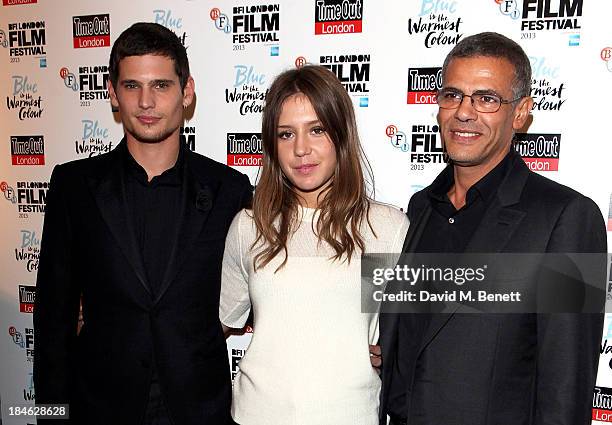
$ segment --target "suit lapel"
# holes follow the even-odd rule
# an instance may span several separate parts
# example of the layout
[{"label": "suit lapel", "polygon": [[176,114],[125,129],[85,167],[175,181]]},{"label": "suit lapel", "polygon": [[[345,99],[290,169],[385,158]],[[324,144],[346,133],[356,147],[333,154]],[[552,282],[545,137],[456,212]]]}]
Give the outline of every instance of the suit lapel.
[{"label": "suit lapel", "polygon": [[424,331],[420,346],[419,345],[417,356],[425,347],[435,336],[439,331],[450,319],[456,312],[461,305],[457,303],[448,304],[448,308],[443,312],[438,312],[430,314],[430,319],[429,323],[427,327]]},{"label": "suit lapel", "polygon": [[189,159],[190,151],[186,151],[185,163],[183,169],[183,181],[180,205],[180,219],[176,226],[170,226],[175,231],[173,247],[160,289],[154,302],[155,305],[162,297],[175,278],[185,257],[184,253],[189,252],[189,248],[199,236],[212,208],[217,187],[209,182],[199,181],[189,169]]},{"label": "suit lapel", "polygon": [[141,254],[137,243],[129,209],[126,201],[125,184],[125,172],[122,162],[122,150],[126,146],[119,145],[112,154],[111,163],[106,174],[99,178],[92,176],[88,176],[88,183],[92,192],[101,215],[117,242],[122,252],[127,259],[145,290],[151,295],[151,291],[147,279]]},{"label": "suit lapel", "polygon": [[[496,196],[492,201],[476,231],[467,246],[465,252],[480,253],[494,253],[502,251],[520,224],[526,213],[514,207],[518,203],[529,174],[529,170],[518,154],[514,154],[513,163],[497,191]],[[419,352],[423,349],[460,308],[461,304],[453,303],[448,305],[446,310],[432,315],[430,324],[425,332]]]},{"label": "suit lapel", "polygon": [[487,253],[496,253],[502,251],[518,227],[526,214],[526,212],[516,208],[530,172],[522,159],[518,154],[514,154],[512,166],[502,182],[495,197],[492,201],[475,233],[466,248],[466,252]]},{"label": "suit lapel", "polygon": [[496,253],[501,252],[519,226],[526,213],[522,211],[508,207],[501,206],[497,198],[487,210],[483,219],[466,248],[466,252],[479,253]]}]

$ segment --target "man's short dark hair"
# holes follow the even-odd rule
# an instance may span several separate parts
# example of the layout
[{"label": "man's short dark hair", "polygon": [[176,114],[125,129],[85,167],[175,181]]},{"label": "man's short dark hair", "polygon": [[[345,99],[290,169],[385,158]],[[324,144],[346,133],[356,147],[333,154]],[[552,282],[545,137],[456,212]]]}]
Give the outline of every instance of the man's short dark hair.
[{"label": "man's short dark hair", "polygon": [[442,70],[443,77],[446,75],[446,71],[449,64],[454,58],[467,58],[479,56],[502,58],[514,65],[514,72],[515,76],[512,86],[513,98],[517,98],[530,95],[531,85],[531,67],[529,59],[520,45],[514,41],[500,34],[493,32],[483,32],[462,39],[449,53],[445,59]]},{"label": "man's short dark hair", "polygon": [[186,50],[176,35],[171,31],[165,27],[159,24],[146,22],[140,22],[133,25],[120,34],[113,46],[111,51],[109,63],[109,77],[113,87],[117,86],[119,71],[119,62],[126,57],[133,56],[140,56],[150,54],[164,56],[173,60],[175,71],[178,76],[182,89],[184,89],[190,75],[189,66]]}]

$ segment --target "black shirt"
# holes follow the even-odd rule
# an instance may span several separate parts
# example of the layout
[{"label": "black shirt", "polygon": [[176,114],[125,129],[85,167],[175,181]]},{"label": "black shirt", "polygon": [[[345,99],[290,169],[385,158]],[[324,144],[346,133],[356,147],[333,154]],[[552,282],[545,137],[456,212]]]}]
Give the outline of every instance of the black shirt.
[{"label": "black shirt", "polygon": [[512,153],[508,153],[500,163],[486,175],[467,190],[466,197],[466,204],[458,210],[454,206],[447,195],[454,183],[453,167],[449,166],[442,172],[430,187],[427,194],[432,207],[432,212],[425,226],[422,237],[417,246],[417,252],[424,253],[460,253],[464,251],[472,236],[483,218],[484,214],[511,165]]},{"label": "black shirt", "polygon": [[[486,211],[511,166],[515,152],[511,150],[498,165],[469,189],[466,194],[466,204],[458,210],[454,206],[447,195],[454,183],[453,165],[446,167],[427,190],[426,194],[432,208],[431,213],[416,248],[417,253],[463,253],[475,231],[483,218]],[[403,341],[409,341],[414,337],[410,328],[400,315],[398,330],[398,342],[388,399],[389,412],[393,415],[405,418],[407,406],[406,394],[408,386],[411,382],[414,365],[409,362],[406,355],[402,355]],[[413,221],[417,217],[410,217]]]},{"label": "black shirt", "polygon": [[[142,258],[148,284],[154,298],[158,295],[175,243],[180,222],[181,208],[181,191],[184,185],[183,176],[186,146],[180,142],[179,153],[175,165],[158,176],[154,176],[149,182],[145,169],[135,161],[127,148],[127,144],[123,147],[125,174],[126,202],[135,236]],[[164,404],[155,359],[152,362],[151,383],[146,413],[146,417],[167,418],[168,414]]]},{"label": "black shirt", "polygon": [[147,172],[133,158],[126,146],[125,151],[126,181],[126,199],[132,222],[137,243],[140,249],[149,286],[155,297],[162,283],[174,245],[180,219],[180,209],[181,191],[183,183],[184,151],[185,147],[180,143],[179,155],[174,166],[148,181]]}]

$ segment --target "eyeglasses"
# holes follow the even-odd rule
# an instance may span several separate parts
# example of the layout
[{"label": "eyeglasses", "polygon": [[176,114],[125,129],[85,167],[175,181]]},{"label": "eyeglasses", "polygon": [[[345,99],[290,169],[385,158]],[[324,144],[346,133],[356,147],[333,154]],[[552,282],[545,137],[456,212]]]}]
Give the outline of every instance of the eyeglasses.
[{"label": "eyeglasses", "polygon": [[437,94],[437,102],[441,109],[457,109],[461,104],[465,96],[470,97],[472,107],[478,112],[487,113],[495,113],[500,109],[502,104],[512,103],[522,98],[522,96],[512,100],[505,100],[498,95],[487,91],[476,91],[469,95],[457,90],[451,89],[440,89]]}]

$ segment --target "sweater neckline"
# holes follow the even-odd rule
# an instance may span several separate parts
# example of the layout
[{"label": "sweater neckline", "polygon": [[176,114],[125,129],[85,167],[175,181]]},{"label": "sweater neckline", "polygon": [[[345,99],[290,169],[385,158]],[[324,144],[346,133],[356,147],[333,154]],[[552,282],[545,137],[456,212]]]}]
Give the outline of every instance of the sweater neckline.
[{"label": "sweater neckline", "polygon": [[311,221],[316,217],[317,217],[320,211],[318,208],[314,208],[304,207],[300,205],[298,208],[299,219],[302,221]]}]

